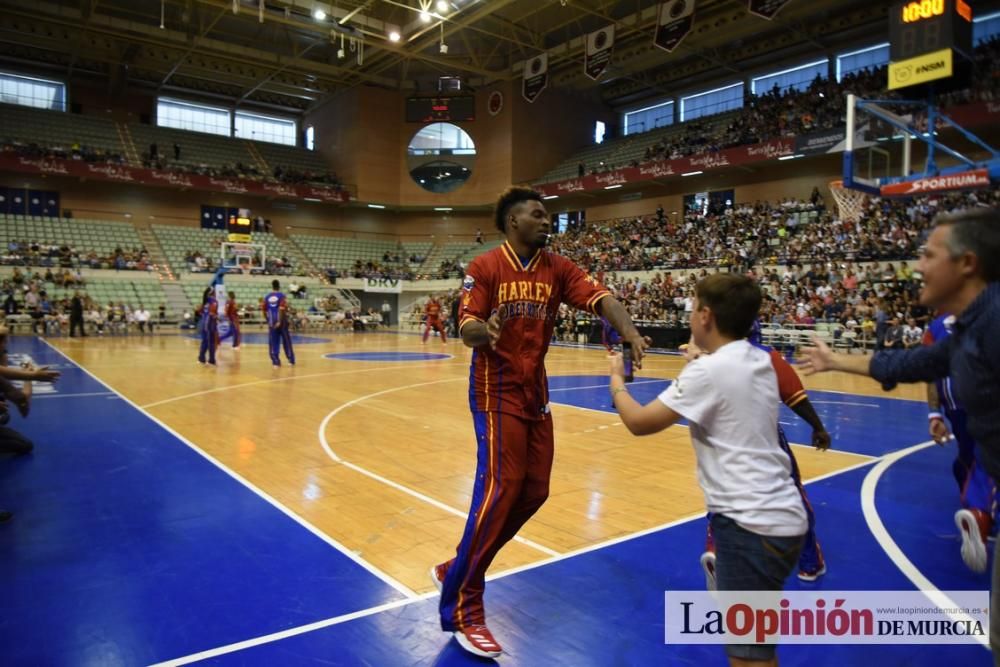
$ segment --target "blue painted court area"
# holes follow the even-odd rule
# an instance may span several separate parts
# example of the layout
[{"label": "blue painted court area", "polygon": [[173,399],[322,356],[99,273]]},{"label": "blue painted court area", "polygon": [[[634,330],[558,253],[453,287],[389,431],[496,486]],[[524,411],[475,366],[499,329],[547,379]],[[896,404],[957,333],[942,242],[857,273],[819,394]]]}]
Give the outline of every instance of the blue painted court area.
[{"label": "blue painted court area", "polygon": [[[248,333],[242,333],[241,345],[268,345],[269,339],[267,333]],[[325,338],[292,334],[291,338],[293,345],[304,345],[329,343],[330,339]],[[221,341],[220,347],[232,346],[232,338],[227,338]],[[198,334],[183,334],[188,338],[199,340],[202,337]]]},{"label": "blue painted court area", "polygon": [[126,401],[106,395],[109,390],[41,342],[20,337],[11,340],[11,352],[30,355],[37,363],[57,365],[63,373],[55,387],[62,398],[35,399],[29,419],[12,418],[11,424],[36,442],[35,453],[21,458],[0,458],[0,506],[16,513],[13,521],[0,527],[0,642],[3,665],[134,665],[147,664],[403,598],[398,592],[206,459]]},{"label": "blue painted court area", "polygon": [[392,362],[425,361],[451,359],[453,355],[440,353],[400,352],[390,351],[382,352],[375,351],[371,352],[332,353],[324,355],[324,358],[340,360],[374,362]]},{"label": "blue painted court area", "polygon": [[[703,590],[704,582],[698,562],[704,541],[705,521],[697,519],[654,533],[595,550],[492,581],[487,587],[486,602],[490,626],[507,651],[500,664],[527,665],[726,665],[722,647],[664,645],[663,640],[663,590]],[[313,660],[335,665],[472,665],[485,663],[467,655],[437,627],[435,598],[354,620],[216,657],[211,664],[252,665],[304,664]],[[829,574],[814,585],[790,579],[788,589],[825,589],[910,590],[914,588],[892,563],[866,528],[857,494],[868,467],[839,475],[808,486],[817,513],[822,544],[828,560]],[[984,667],[991,664],[989,652],[978,646],[780,646],[779,664],[805,667],[859,665],[936,667],[948,663]],[[951,569],[963,567],[954,544],[948,544],[952,554]],[[953,506],[945,501],[943,512]]]},{"label": "blue painted court area", "polygon": [[[834,392],[810,390],[809,398],[831,435],[833,449],[872,456],[879,456],[927,440],[927,410],[924,402],[882,397],[858,396]],[[550,402],[613,413],[606,375],[550,376]],[[643,405],[653,400],[669,386],[670,379],[637,376],[635,381],[628,385],[628,391]],[[781,406],[779,419],[791,443],[808,444],[811,440],[811,428],[786,407]]]},{"label": "blue painted court area", "polygon": [[[209,651],[204,662],[229,665],[484,665],[464,652],[437,627],[437,598],[409,599],[189,447],[176,436],[39,341],[15,337],[11,350],[62,368],[57,398],[37,399],[29,420],[12,419],[37,445],[29,457],[0,459],[0,506],[17,513],[13,521],[0,527],[0,638],[3,665],[141,665]],[[647,534],[565,557],[492,580],[485,593],[489,623],[506,650],[501,665],[725,665],[722,647],[663,644],[663,590],[701,590],[705,584],[698,561],[704,542],[705,520],[699,517]],[[952,516],[959,498],[950,470],[953,449],[931,447],[913,452],[888,468],[874,490],[875,507],[888,532],[923,576],[940,589],[984,589],[989,581],[964,569]],[[914,586],[871,531],[862,510],[861,487],[873,464],[808,484],[830,573],[813,585],[790,579],[790,589],[913,590]],[[919,402],[811,392],[840,450],[881,455],[925,441],[926,416]],[[808,646],[781,646],[780,664],[807,667],[858,665],[937,667],[942,664],[990,665],[990,654],[980,646]],[[551,377],[552,401],[609,411],[604,376]],[[669,380],[645,378],[629,388],[643,403],[657,396]],[[808,442],[808,428],[799,432],[794,415],[782,413],[794,442]]]}]

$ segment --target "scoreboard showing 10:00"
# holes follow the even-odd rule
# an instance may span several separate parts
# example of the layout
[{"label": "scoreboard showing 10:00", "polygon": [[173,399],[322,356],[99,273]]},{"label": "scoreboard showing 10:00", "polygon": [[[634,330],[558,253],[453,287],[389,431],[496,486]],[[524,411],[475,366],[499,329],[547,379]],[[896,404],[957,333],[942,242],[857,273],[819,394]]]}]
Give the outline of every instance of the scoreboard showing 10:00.
[{"label": "scoreboard showing 10:00", "polygon": [[890,61],[888,86],[890,90],[917,85],[949,78],[957,71],[959,63],[968,61],[972,54],[972,9],[965,0],[904,0],[893,4],[889,11]]},{"label": "scoreboard showing 10:00", "polygon": [[453,97],[412,97],[406,99],[406,122],[420,123],[437,122],[466,122],[475,120],[475,96],[455,96]]}]

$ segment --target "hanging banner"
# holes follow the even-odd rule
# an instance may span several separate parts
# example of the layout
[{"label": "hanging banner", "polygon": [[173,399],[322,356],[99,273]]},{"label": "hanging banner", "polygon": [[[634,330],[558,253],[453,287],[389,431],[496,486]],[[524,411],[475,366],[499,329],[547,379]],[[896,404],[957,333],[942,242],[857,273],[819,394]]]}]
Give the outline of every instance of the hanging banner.
[{"label": "hanging banner", "polygon": [[654,45],[669,52],[673,51],[691,30],[693,23],[694,0],[668,0],[660,5],[658,22],[654,38]]},{"label": "hanging banner", "polygon": [[775,16],[790,0],[749,0],[749,12],[771,21]]},{"label": "hanging banner", "polygon": [[537,97],[547,86],[548,80],[547,68],[548,62],[547,54],[543,53],[525,62],[524,67],[522,93],[525,99],[529,102],[534,102]]},{"label": "hanging banner", "polygon": [[585,74],[592,79],[596,80],[600,78],[609,66],[613,49],[615,34],[614,24],[588,34],[586,39]]}]

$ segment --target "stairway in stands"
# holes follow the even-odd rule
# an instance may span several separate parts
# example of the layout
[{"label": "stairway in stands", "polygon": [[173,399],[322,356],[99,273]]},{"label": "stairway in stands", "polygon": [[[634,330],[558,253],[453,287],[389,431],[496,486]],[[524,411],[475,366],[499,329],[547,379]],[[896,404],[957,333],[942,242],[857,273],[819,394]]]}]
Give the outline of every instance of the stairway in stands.
[{"label": "stairway in stands", "polygon": [[176,281],[170,282],[163,282],[161,286],[164,292],[167,312],[172,316],[179,319],[186,312],[191,312],[193,307],[190,301],[184,292],[180,282]]},{"label": "stairway in stands", "polygon": [[140,226],[136,225],[136,231],[145,248],[146,248],[155,267],[160,277],[161,282],[175,281],[176,277],[168,261],[165,253],[158,239],[148,226]]},{"label": "stairway in stands", "polygon": [[123,154],[130,164],[136,166],[140,166],[141,162],[129,129],[127,124],[118,122],[115,125],[124,150]]},{"label": "stairway in stands", "polygon": [[258,169],[259,169],[262,174],[270,176],[273,172],[272,168],[263,157],[253,143],[247,140],[246,145],[248,151],[254,160]]}]

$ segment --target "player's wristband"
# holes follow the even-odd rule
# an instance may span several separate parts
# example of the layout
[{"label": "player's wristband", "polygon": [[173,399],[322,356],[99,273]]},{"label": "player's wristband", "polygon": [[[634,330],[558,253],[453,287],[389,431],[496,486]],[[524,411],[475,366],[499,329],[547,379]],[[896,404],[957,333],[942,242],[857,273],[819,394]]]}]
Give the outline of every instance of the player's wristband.
[{"label": "player's wristband", "polygon": [[612,389],[611,392],[612,400],[618,393],[622,392],[626,392],[627,394],[627,388],[625,387],[617,387],[619,388]]},{"label": "player's wristband", "polygon": [[932,411],[928,413],[928,421],[938,420],[942,420],[942,422],[944,418],[942,413],[936,411]]}]

